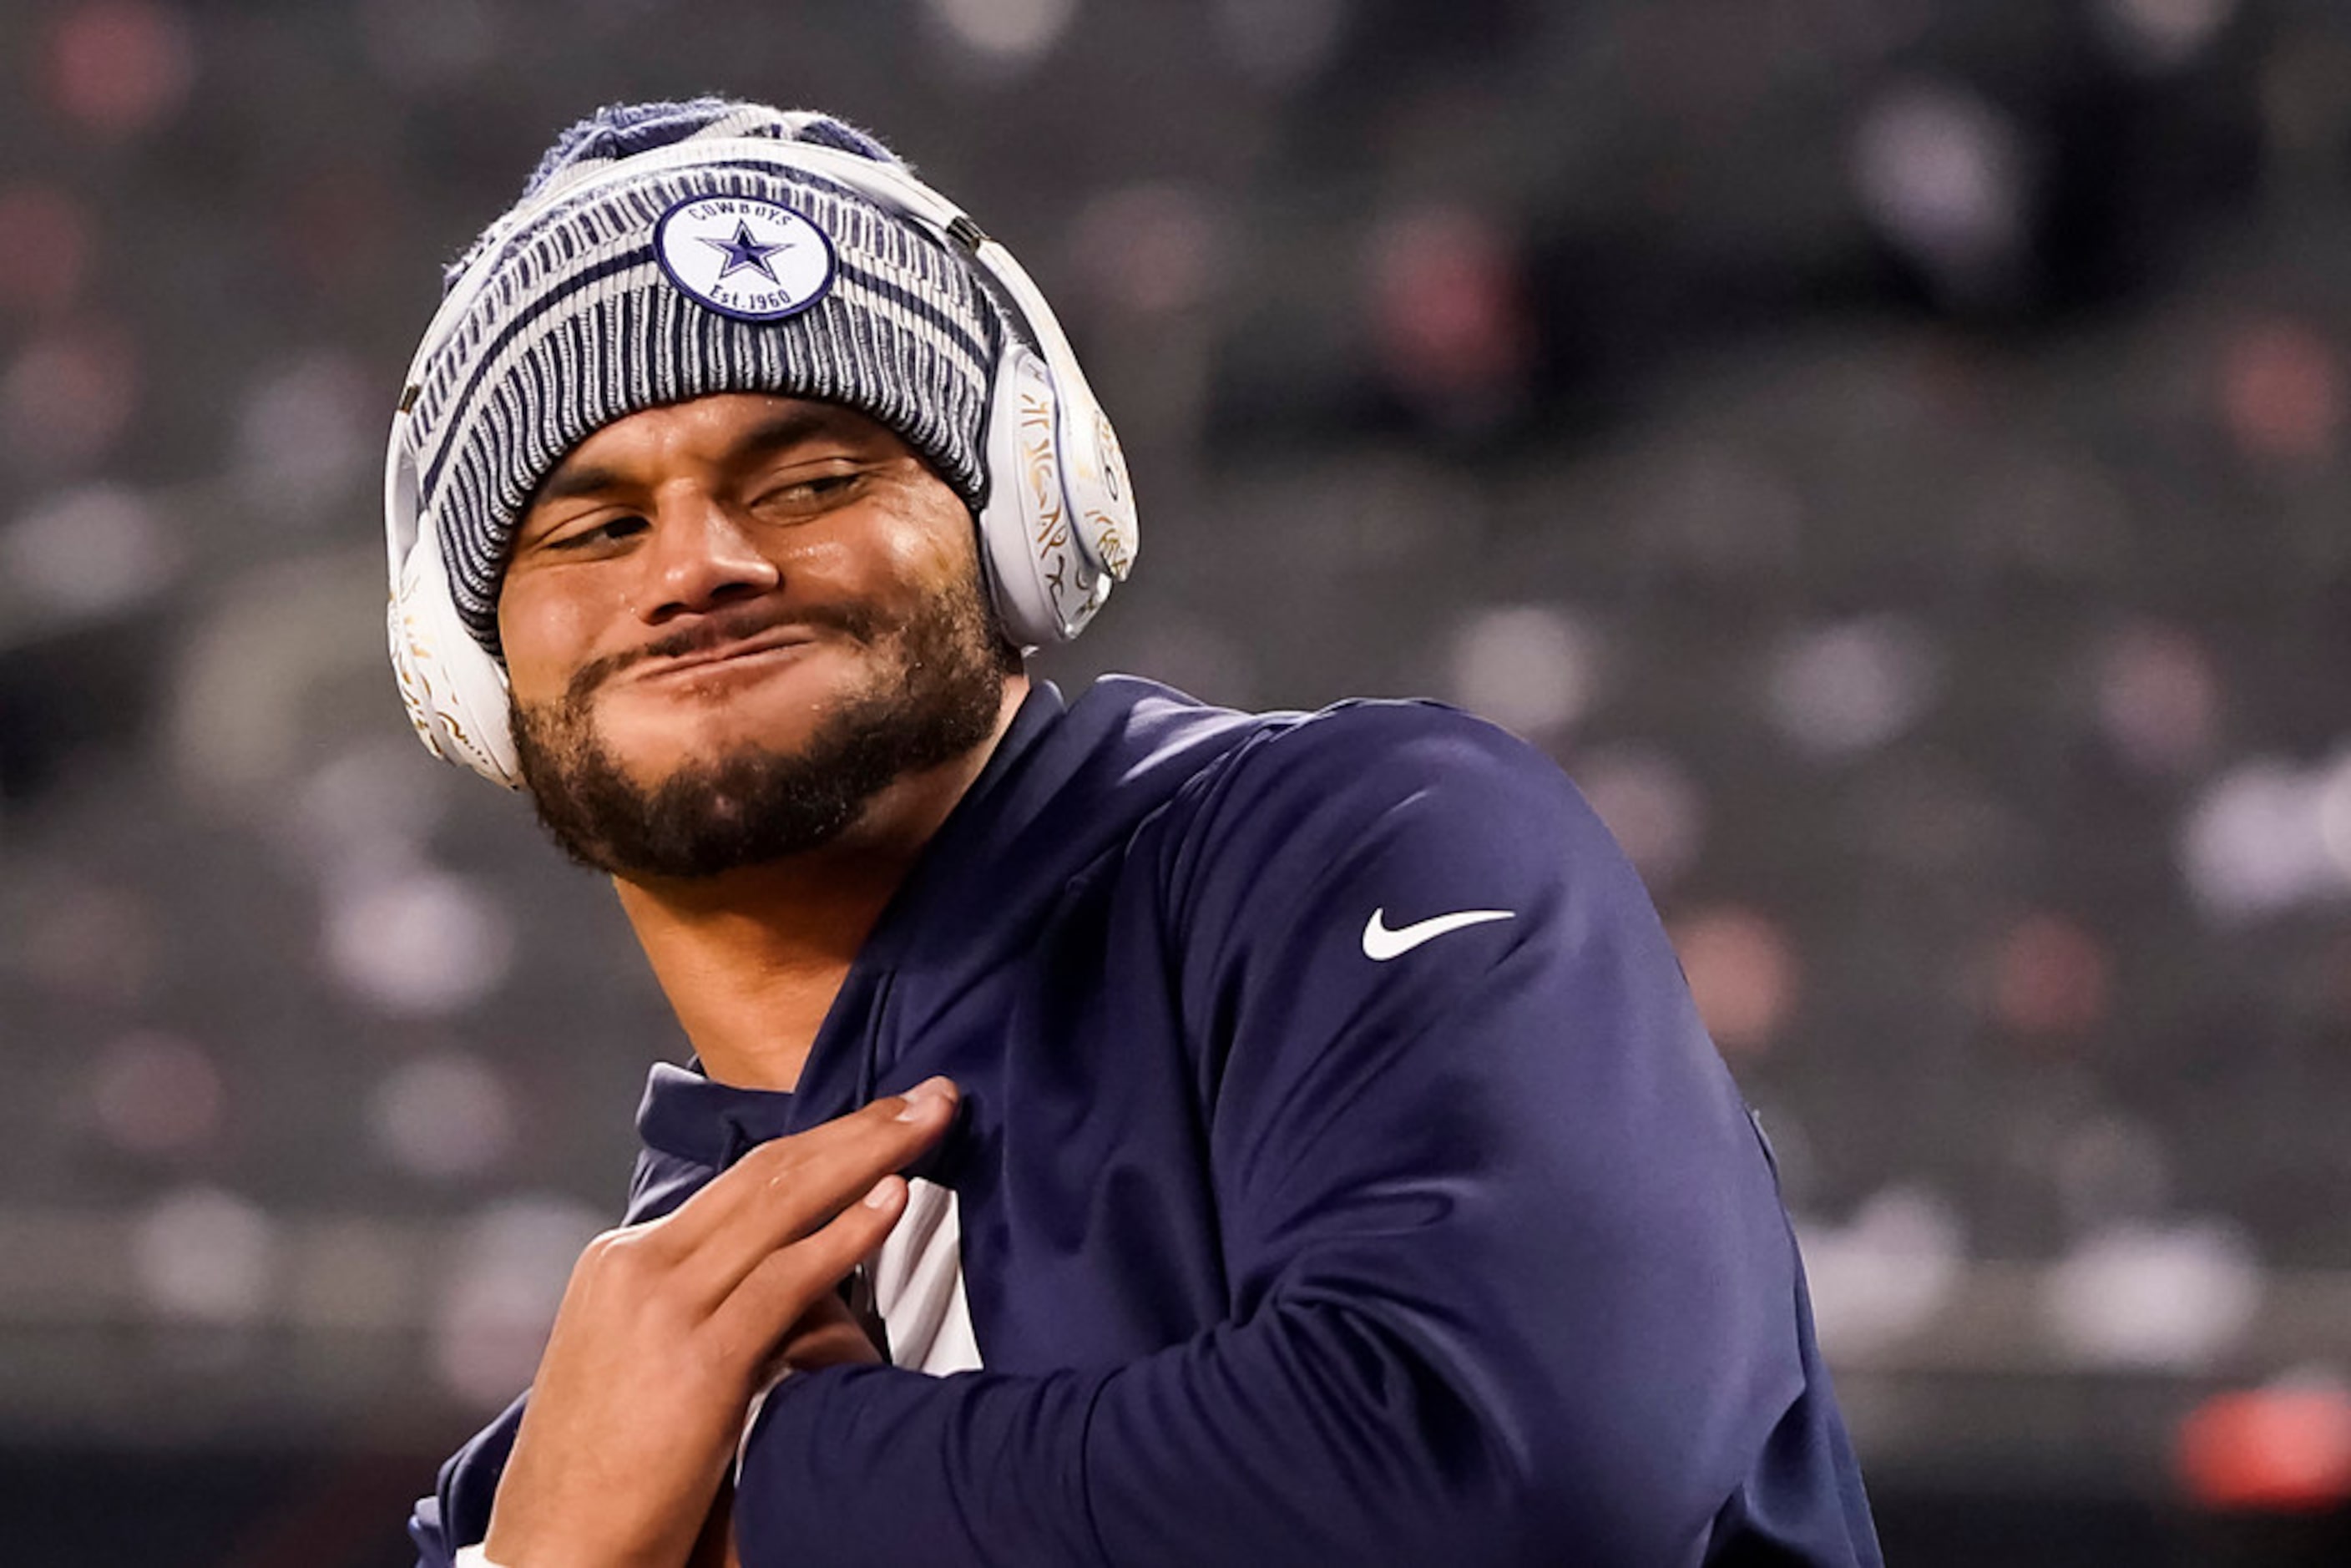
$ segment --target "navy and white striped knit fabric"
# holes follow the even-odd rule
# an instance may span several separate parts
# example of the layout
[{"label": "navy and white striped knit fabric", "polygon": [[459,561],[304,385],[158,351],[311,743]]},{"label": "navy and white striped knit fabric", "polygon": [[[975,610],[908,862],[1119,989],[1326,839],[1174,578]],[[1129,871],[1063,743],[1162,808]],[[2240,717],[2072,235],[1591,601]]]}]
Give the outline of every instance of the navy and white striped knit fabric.
[{"label": "navy and white striped knit fabric", "polygon": [[[523,195],[549,205],[510,234],[495,225],[450,271],[453,289],[483,267],[494,269],[421,376],[411,402],[425,524],[436,530],[455,604],[468,631],[493,656],[499,654],[496,607],[511,533],[537,486],[573,446],[604,424],[640,410],[720,392],[770,392],[842,403],[896,431],[975,509],[987,489],[981,442],[1001,320],[974,274],[929,233],[821,177],[717,152],[711,162],[663,170],[562,198],[561,190],[622,165],[629,156],[698,137],[799,140],[897,163],[878,142],[829,118],[717,99],[608,109],[571,128],[549,151]],[[672,283],[655,256],[654,225],[675,203],[704,194],[760,197],[790,206],[826,234],[836,255],[831,287],[813,307],[778,320],[743,320],[706,308]]]}]

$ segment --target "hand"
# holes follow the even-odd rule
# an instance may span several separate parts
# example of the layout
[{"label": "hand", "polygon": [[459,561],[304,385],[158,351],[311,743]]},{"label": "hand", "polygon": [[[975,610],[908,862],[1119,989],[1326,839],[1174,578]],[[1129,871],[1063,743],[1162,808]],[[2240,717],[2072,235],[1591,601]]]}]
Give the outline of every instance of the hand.
[{"label": "hand", "polygon": [[934,1081],[791,1137],[759,1145],[664,1219],[603,1234],[584,1251],[563,1298],[493,1511],[487,1555],[507,1568],[676,1568],[686,1561],[712,1509],[752,1398],[798,1327],[831,1322],[821,1306],[840,1280],[882,1241],[904,1208],[905,1183],[893,1173],[938,1140],[951,1121],[956,1093],[946,1079]]}]

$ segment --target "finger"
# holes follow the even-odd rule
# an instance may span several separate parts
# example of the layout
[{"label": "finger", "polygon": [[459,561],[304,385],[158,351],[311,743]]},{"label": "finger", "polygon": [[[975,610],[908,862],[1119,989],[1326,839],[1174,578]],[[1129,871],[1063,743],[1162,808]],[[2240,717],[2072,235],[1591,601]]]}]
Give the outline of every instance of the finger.
[{"label": "finger", "polygon": [[903,1096],[887,1097],[850,1114],[754,1149],[664,1221],[681,1287],[705,1311],[716,1305],[776,1249],[817,1229],[872,1190],[878,1180],[911,1162],[942,1137],[952,1122],[956,1095],[950,1081],[934,1078]]},{"label": "finger", "polygon": [[778,1239],[808,1232],[867,1194],[881,1176],[909,1164],[939,1141],[952,1124],[957,1099],[954,1084],[945,1078],[934,1078],[899,1096],[884,1097],[858,1111],[754,1149],[711,1186],[727,1185],[721,1197],[710,1205],[712,1223],[737,1228],[745,1219],[779,1230]]},{"label": "finger", "polygon": [[762,1143],[704,1186],[663,1223],[676,1232],[675,1241],[690,1248],[713,1234],[739,1235],[746,1215],[757,1215],[759,1223],[789,1225],[797,1216],[803,1229],[812,1228],[869,1189],[879,1176],[914,1158],[943,1134],[951,1121],[956,1091],[950,1081],[935,1077],[900,1095],[881,1098],[858,1110],[792,1135]]},{"label": "finger", "polygon": [[780,1246],[747,1274],[712,1312],[707,1326],[713,1346],[731,1362],[747,1368],[766,1366],[787,1334],[862,1260],[880,1247],[904,1211],[909,1191],[902,1176],[883,1176],[862,1198],[806,1236]]}]

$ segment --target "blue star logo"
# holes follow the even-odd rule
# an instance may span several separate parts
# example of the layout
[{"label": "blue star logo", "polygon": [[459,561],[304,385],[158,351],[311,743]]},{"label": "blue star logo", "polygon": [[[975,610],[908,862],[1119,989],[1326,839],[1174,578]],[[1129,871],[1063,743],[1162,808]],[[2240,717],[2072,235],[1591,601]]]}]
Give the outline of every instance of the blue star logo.
[{"label": "blue star logo", "polygon": [[699,235],[702,244],[719,249],[727,257],[717,277],[720,282],[740,269],[754,269],[771,283],[780,284],[780,280],[769,264],[768,257],[792,247],[789,240],[763,245],[754,236],[745,221],[738,218],[734,235],[729,240]]},{"label": "blue star logo", "polygon": [[661,215],[652,231],[653,256],[671,284],[699,306],[736,320],[773,322],[803,311],[826,297],[834,281],[836,260],[829,237],[802,214],[782,203],[759,196],[706,191],[681,198]]}]

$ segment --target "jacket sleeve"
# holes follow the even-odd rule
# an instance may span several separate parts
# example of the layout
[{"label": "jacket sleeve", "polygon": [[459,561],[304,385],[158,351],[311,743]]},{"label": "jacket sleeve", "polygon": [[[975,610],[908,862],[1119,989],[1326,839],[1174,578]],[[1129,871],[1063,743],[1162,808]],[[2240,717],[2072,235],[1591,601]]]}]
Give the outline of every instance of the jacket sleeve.
[{"label": "jacket sleeve", "polygon": [[[982,1371],[937,1379],[888,1368],[836,1368],[787,1380],[747,1445],[736,1525],[746,1564],[1071,1564],[1698,1563],[1723,1521],[1775,1520],[1777,1563],[1876,1563],[1849,1455],[1809,1342],[1794,1247],[1758,1134],[1698,1022],[1649,902],[1596,820],[1549,761],[1477,720],[1421,704],[1334,709],[1257,744],[1205,782],[1161,863],[1177,981],[1195,1040],[1231,1309],[1210,1331],[1123,1366],[1029,1376]],[[1441,930],[1422,922],[1472,911],[1489,917]]]},{"label": "jacket sleeve", "polygon": [[525,1402],[520,1396],[441,1467],[434,1493],[415,1502],[407,1529],[418,1554],[417,1568],[454,1568],[458,1552],[485,1539],[498,1481],[518,1430]]}]

